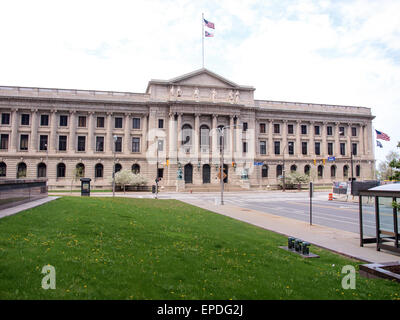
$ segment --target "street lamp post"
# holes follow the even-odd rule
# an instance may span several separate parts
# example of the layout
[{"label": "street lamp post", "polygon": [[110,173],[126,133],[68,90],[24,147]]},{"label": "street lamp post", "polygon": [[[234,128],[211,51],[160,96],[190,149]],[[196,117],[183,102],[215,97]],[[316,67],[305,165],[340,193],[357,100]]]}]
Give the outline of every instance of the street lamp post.
[{"label": "street lamp post", "polygon": [[116,148],[116,142],[118,137],[115,134],[113,137],[114,144],[113,153],[113,187],[112,185],[113,191],[113,197],[115,197],[115,164]]},{"label": "street lamp post", "polygon": [[217,128],[221,135],[220,152],[220,175],[221,195],[221,205],[224,205],[223,197],[224,189],[224,179],[223,175],[224,157],[224,130],[233,127],[238,127],[242,126],[241,124],[237,124],[233,126],[224,126],[220,128]]}]

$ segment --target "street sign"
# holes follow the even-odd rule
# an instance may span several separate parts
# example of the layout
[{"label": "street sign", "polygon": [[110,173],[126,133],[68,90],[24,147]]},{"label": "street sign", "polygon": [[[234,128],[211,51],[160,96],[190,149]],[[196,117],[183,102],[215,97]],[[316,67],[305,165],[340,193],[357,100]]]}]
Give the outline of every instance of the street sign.
[{"label": "street sign", "polygon": [[261,166],[265,163],[261,162],[254,162],[254,165],[257,166]]},{"label": "street sign", "polygon": [[328,157],[327,160],[330,161],[335,161],[335,157],[333,155],[332,157]]}]

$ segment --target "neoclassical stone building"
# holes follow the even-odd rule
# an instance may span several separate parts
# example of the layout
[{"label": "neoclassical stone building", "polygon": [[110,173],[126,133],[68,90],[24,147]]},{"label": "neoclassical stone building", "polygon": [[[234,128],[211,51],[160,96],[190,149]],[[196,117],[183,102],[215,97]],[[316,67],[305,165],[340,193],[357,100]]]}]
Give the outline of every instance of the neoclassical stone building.
[{"label": "neoclassical stone building", "polygon": [[145,93],[17,87],[0,87],[0,178],[48,178],[49,188],[69,188],[81,184],[74,178],[78,172],[92,179],[94,188],[109,188],[114,165],[117,171],[127,168],[145,175],[152,185],[157,175],[162,178],[160,184],[167,190],[176,190],[179,167],[182,171],[183,183],[187,189],[199,186],[216,186],[220,183],[217,176],[221,159],[222,144],[226,185],[241,188],[275,186],[283,172],[296,171],[309,174],[315,183],[329,183],[333,181],[347,181],[351,174],[350,157],[353,156],[353,175],[359,180],[373,178],[375,164],[372,140],[372,117],[370,108],[346,106],[259,100],[254,100],[255,88],[236,84],[206,69],[201,69],[170,80],[150,80]]}]

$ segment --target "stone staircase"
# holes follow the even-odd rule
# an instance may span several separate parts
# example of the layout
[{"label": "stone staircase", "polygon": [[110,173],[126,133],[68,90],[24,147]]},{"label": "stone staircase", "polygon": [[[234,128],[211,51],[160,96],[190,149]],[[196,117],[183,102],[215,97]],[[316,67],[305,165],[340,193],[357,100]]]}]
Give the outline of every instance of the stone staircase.
[{"label": "stone staircase", "polygon": [[[218,184],[206,184],[202,185],[186,184],[185,186],[185,190],[184,192],[218,192],[221,190],[221,186]],[[224,191],[248,191],[248,189],[242,188],[242,187],[238,185],[224,184]],[[166,186],[160,191],[176,191],[176,187],[170,186]]]}]

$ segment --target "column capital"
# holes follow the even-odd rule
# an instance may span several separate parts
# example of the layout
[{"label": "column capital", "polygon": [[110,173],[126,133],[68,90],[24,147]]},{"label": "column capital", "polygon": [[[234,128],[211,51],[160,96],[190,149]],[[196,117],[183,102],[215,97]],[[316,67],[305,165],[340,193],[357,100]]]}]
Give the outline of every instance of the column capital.
[{"label": "column capital", "polygon": [[[75,114],[76,112],[76,110],[74,109],[70,110],[69,111],[70,114]],[[51,109],[51,111],[52,111],[52,110]]]},{"label": "column capital", "polygon": [[125,112],[124,115],[129,117],[130,115],[131,117],[131,113],[129,112]]},{"label": "column capital", "polygon": [[340,122],[335,122],[335,125],[338,126],[339,126]]},{"label": "column capital", "polygon": [[268,122],[272,123],[274,120],[272,119],[268,119]]},{"label": "column capital", "polygon": [[296,122],[298,124],[299,124],[303,121],[301,120],[297,119]]},{"label": "column capital", "polygon": [[93,111],[88,111],[88,115],[94,115],[96,113]]},{"label": "column capital", "polygon": [[200,117],[201,115],[201,113],[195,113],[195,117]]},{"label": "column capital", "polygon": [[38,112],[38,108],[31,108],[31,112],[35,113]]},{"label": "column capital", "polygon": [[51,109],[50,112],[54,114],[55,113],[57,113],[57,109]]},{"label": "column capital", "polygon": [[286,119],[281,120],[284,122],[282,123],[287,123],[289,121]]}]

